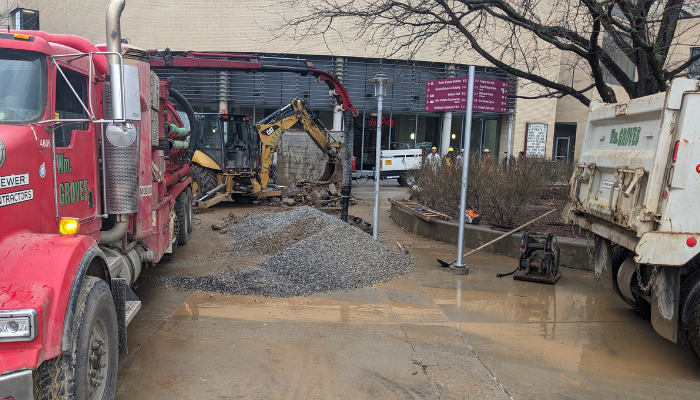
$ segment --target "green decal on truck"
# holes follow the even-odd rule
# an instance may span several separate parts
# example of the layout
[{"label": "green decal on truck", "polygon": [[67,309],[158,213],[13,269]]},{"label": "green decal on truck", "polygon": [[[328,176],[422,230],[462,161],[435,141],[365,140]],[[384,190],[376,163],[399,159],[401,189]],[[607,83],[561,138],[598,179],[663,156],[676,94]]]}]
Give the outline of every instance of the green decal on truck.
[{"label": "green decal on truck", "polygon": [[76,181],[59,183],[59,197],[60,205],[68,205],[88,200],[88,195],[89,189],[87,180],[80,180]]},{"label": "green decal on truck", "polygon": [[614,129],[612,129],[610,137],[610,144],[616,144],[619,146],[638,146],[641,131],[641,127],[634,127],[632,128],[623,128],[619,133]]},{"label": "green decal on truck", "polygon": [[70,165],[70,159],[62,154],[56,154],[56,163],[57,173],[59,174],[68,173],[72,172],[72,169]]}]

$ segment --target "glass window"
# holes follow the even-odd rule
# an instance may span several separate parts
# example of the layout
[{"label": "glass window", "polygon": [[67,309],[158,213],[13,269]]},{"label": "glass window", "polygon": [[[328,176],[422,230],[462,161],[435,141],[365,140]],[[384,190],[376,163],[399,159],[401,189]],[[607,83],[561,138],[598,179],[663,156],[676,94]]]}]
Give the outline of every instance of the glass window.
[{"label": "glass window", "polygon": [[407,113],[403,114],[394,112],[391,120],[394,125],[392,129],[391,146],[392,149],[410,149],[414,148],[415,138],[414,134],[412,139],[411,135],[415,133],[416,121],[416,113]]},{"label": "glass window", "polygon": [[[693,79],[696,79],[700,78],[700,60],[698,60],[689,66],[689,77]],[[690,57],[696,56],[700,51],[700,47],[693,47],[692,49],[691,47]]]},{"label": "glass window", "polygon": [[46,79],[46,57],[38,53],[4,49],[0,57],[0,123],[17,123],[39,119],[43,116],[45,107]]},{"label": "glass window", "polygon": [[416,148],[422,148],[428,153],[433,146],[439,147],[440,139],[440,134],[441,114],[418,114],[418,121],[416,133]]},{"label": "glass window", "polygon": [[[55,119],[88,119],[82,104],[88,105],[87,96],[87,77],[79,73],[72,71],[64,66],[61,68],[62,74],[57,70],[55,71],[56,81],[55,104]],[[66,147],[70,146],[73,131],[87,129],[87,122],[78,122],[60,123],[56,123],[55,136],[55,143],[56,147]]]},{"label": "glass window", "polygon": [[499,156],[500,136],[500,118],[496,117],[488,117],[484,119],[483,138],[483,144],[482,151],[488,149],[493,158]]}]

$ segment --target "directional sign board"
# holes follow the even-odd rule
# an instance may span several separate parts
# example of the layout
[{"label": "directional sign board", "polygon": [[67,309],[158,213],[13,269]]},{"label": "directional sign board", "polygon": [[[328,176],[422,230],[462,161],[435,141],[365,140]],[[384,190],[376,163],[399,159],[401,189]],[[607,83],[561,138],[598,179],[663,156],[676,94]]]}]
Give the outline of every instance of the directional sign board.
[{"label": "directional sign board", "polygon": [[[465,110],[467,105],[468,87],[468,77],[427,81],[426,86],[426,97],[425,112]],[[482,111],[500,113],[507,113],[508,91],[508,82],[475,77],[473,107],[473,111]]]}]

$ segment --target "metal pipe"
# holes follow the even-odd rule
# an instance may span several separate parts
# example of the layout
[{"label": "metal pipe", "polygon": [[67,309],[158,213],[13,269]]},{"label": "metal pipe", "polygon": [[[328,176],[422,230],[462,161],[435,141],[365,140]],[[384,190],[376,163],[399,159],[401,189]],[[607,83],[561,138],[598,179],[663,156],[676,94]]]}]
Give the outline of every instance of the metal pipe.
[{"label": "metal pipe", "polygon": [[[463,261],[464,233],[464,229],[466,209],[466,203],[468,176],[468,172],[470,145],[470,140],[465,140],[465,153],[462,162],[461,195],[460,200],[458,238],[458,245],[457,262],[453,265],[457,268],[465,268],[468,274],[468,269]],[[475,66],[469,66],[468,94],[467,101],[465,134],[469,137],[471,136],[472,110],[473,106],[474,80],[475,70]]]},{"label": "metal pipe", "polygon": [[375,94],[378,99],[377,128],[376,143],[375,166],[374,170],[375,182],[374,210],[373,215],[373,239],[378,242],[378,223],[379,189],[381,157],[381,141],[382,111],[384,91],[386,83],[392,83],[393,81],[384,74],[376,74],[375,77],[369,80],[370,82],[375,83]]},{"label": "metal pipe", "polygon": [[109,244],[114,243],[120,240],[126,234],[128,226],[128,214],[117,214],[114,226],[109,230],[100,232],[100,244]]},{"label": "metal pipe", "polygon": [[353,116],[350,111],[343,111],[344,117],[344,124],[343,161],[343,176],[342,178],[343,182],[341,192],[341,221],[348,222],[349,200],[351,194],[352,180],[352,163],[354,144],[354,131]]},{"label": "metal pipe", "polygon": [[363,110],[362,127],[362,142],[361,147],[360,168],[360,172],[357,176],[358,178],[363,175],[364,175],[364,144],[365,130],[365,126],[366,110]]},{"label": "metal pipe", "polygon": [[[121,53],[121,41],[120,18],[125,5],[125,0],[111,0],[108,6],[106,16],[106,43],[108,52],[112,52]],[[123,83],[119,59],[117,55],[109,54],[107,55],[110,78],[110,86],[112,98],[112,118],[119,120],[124,119],[124,111],[122,102],[123,96]]]}]

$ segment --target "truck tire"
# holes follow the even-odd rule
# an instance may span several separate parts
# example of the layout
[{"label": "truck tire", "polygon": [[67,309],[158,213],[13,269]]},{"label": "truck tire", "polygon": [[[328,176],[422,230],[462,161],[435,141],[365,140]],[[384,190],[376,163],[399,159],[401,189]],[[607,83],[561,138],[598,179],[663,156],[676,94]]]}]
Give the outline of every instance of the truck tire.
[{"label": "truck tire", "polygon": [[44,400],[62,398],[85,400],[113,399],[116,385],[118,358],[118,328],[115,307],[109,287],[105,281],[96,277],[86,276],[82,285],[73,322],[73,335],[71,339],[71,350],[41,364],[34,374],[34,383],[35,399]]},{"label": "truck tire", "polygon": [[188,213],[191,212],[191,202],[188,202],[187,193],[184,191],[177,196],[175,204],[176,220],[175,222],[176,228],[177,241],[179,245],[183,245],[187,244],[189,232],[188,223],[190,219]]},{"label": "truck tire", "polygon": [[[617,274],[621,265],[628,256],[629,250],[619,245],[613,245],[612,250],[612,264],[613,286],[614,290],[633,310],[646,319],[651,319],[651,307],[649,303],[642,299],[631,300],[622,295],[617,282]],[[633,279],[633,283],[637,281]]]},{"label": "truck tire", "polygon": [[405,175],[401,175],[397,180],[400,186],[406,186],[407,183]]},{"label": "truck tire", "polygon": [[193,230],[193,198],[192,191],[190,187],[189,187],[185,190],[186,194],[188,207],[187,220],[187,230],[190,234]]},{"label": "truck tire", "polygon": [[689,284],[682,288],[681,299],[680,317],[682,337],[688,344],[700,359],[700,280],[696,274],[692,282],[688,282]]},{"label": "truck tire", "polygon": [[198,199],[217,186],[217,176],[216,172],[196,164],[192,163],[190,168],[190,176],[192,179],[192,184],[193,198]]}]

